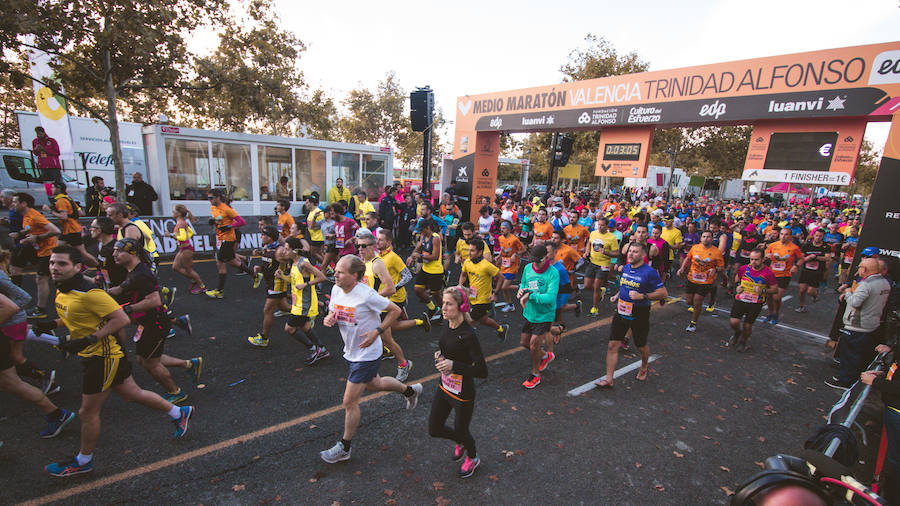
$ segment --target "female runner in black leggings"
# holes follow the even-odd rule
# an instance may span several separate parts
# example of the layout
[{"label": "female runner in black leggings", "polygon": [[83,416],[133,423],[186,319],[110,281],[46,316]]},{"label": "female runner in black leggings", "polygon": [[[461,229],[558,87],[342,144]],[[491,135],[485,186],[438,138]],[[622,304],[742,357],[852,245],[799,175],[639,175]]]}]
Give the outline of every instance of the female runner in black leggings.
[{"label": "female runner in black leggings", "polygon": [[[435,364],[442,377],[433,402],[429,419],[429,432],[431,436],[452,440],[456,443],[452,455],[455,462],[465,457],[459,471],[460,478],[466,478],[472,475],[480,463],[476,450],[475,441],[468,429],[474,412],[475,391],[473,378],[487,378],[487,367],[475,332],[471,325],[469,296],[465,288],[456,286],[443,291],[442,308],[443,317],[448,323],[439,341],[440,350],[435,352]],[[452,409],[456,412],[453,429],[444,425]]]}]

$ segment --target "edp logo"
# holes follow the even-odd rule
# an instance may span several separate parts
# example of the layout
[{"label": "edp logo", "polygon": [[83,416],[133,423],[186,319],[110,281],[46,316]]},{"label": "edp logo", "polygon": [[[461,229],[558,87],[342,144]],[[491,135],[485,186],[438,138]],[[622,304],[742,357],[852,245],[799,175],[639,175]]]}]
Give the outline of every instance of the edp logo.
[{"label": "edp logo", "polygon": [[873,62],[869,79],[869,84],[889,84],[900,83],[900,50],[884,51],[876,56]]},{"label": "edp logo", "polygon": [[492,128],[498,128],[502,127],[503,122],[501,118],[499,117],[495,117],[490,121],[489,126]]},{"label": "edp logo", "polygon": [[701,108],[699,112],[699,116],[709,116],[717,119],[726,113],[726,105],[724,102],[720,103],[718,99],[716,101],[710,104],[704,104]]}]

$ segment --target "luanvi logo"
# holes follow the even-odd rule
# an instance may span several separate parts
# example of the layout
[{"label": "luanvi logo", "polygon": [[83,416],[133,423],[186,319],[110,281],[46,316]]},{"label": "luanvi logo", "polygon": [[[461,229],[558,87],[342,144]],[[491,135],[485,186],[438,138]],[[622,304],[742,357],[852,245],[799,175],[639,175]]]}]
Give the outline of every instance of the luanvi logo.
[{"label": "luanvi logo", "polygon": [[591,119],[590,115],[586,112],[583,112],[578,118],[578,123],[581,124],[586,124],[590,123]]},{"label": "luanvi logo", "polygon": [[503,120],[499,117],[495,117],[490,121],[489,126],[492,128],[501,128],[503,124]]},{"label": "luanvi logo", "polygon": [[772,113],[803,111],[822,110],[824,97],[817,97],[819,98],[807,101],[796,101],[780,102],[772,100],[769,103],[768,112]]},{"label": "luanvi logo", "polygon": [[701,107],[699,112],[699,116],[709,116],[717,119],[726,113],[726,103],[717,100],[710,104],[705,104]]},{"label": "luanvi logo", "polygon": [[473,103],[470,99],[469,101],[464,103],[465,102],[459,101],[458,103],[458,107],[460,111],[463,115],[467,115]]}]

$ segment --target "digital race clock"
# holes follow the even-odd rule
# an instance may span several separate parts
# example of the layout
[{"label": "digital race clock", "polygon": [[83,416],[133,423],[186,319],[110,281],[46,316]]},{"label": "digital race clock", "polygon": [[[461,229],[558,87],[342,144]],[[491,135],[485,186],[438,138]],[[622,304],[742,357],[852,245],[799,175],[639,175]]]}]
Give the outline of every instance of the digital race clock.
[{"label": "digital race clock", "polygon": [[637,161],[640,159],[641,143],[617,143],[615,144],[605,144],[603,160],[622,161]]}]

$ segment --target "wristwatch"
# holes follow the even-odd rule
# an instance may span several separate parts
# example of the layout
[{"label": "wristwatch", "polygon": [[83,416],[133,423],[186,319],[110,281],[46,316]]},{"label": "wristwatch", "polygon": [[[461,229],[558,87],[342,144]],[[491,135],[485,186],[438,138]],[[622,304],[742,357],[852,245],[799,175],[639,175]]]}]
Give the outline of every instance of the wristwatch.
[{"label": "wristwatch", "polygon": [[379,325],[376,329],[378,335],[381,335],[384,331],[385,330],[381,327]]}]

